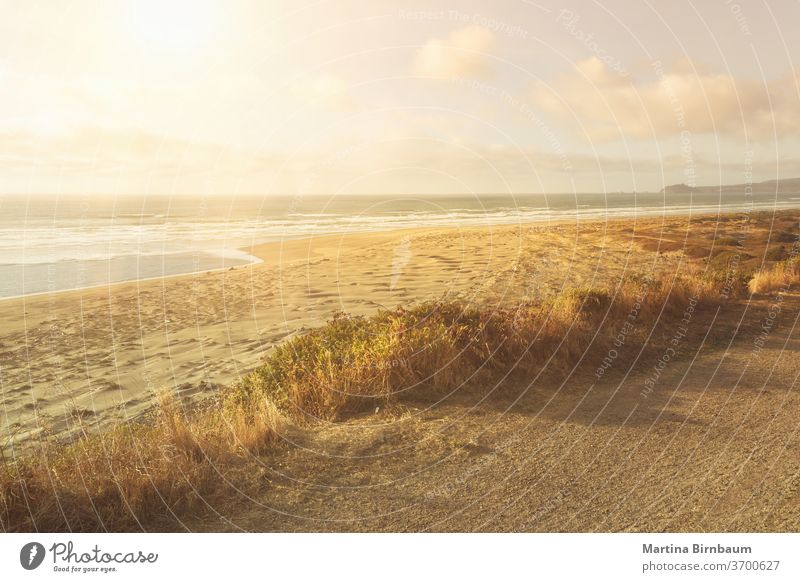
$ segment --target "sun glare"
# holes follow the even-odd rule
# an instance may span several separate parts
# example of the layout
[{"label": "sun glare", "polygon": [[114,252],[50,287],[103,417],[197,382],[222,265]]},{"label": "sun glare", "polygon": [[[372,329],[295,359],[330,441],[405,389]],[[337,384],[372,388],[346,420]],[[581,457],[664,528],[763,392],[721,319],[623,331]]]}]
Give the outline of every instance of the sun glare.
[{"label": "sun glare", "polygon": [[186,54],[200,49],[211,42],[218,28],[220,4],[212,0],[131,0],[127,16],[127,23],[136,40],[144,49],[159,53],[175,53]]}]

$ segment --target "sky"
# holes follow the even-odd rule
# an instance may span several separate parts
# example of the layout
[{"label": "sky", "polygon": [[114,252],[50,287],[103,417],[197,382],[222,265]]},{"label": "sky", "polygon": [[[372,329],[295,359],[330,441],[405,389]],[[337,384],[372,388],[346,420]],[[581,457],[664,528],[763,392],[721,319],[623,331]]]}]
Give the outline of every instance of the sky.
[{"label": "sky", "polygon": [[596,1],[407,1],[81,0],[0,2],[0,193],[43,194],[244,194],[397,194],[658,191],[667,184],[714,185],[800,176],[800,75],[794,62],[800,57],[800,4],[794,0]]}]

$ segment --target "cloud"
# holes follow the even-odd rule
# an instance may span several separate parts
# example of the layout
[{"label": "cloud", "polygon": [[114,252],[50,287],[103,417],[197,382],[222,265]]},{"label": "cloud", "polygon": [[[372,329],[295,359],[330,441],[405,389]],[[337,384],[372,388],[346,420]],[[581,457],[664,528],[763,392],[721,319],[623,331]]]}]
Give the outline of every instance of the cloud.
[{"label": "cloud", "polygon": [[[652,177],[667,174],[670,183],[680,182],[685,161],[679,156],[667,156],[662,159],[632,158],[611,155],[567,154],[504,143],[490,144],[464,140],[447,140],[410,133],[364,143],[342,142],[333,156],[320,153],[297,156],[283,166],[286,178],[289,174],[307,178],[295,180],[300,193],[323,193],[327,191],[365,193],[387,190],[387,184],[391,185],[389,191],[410,191],[423,193],[460,191],[465,188],[477,192],[491,192],[570,191],[573,184],[581,191],[602,191],[604,179],[614,177],[642,189],[641,183],[645,182],[657,189],[663,186],[660,180],[654,182]],[[719,171],[718,163],[697,158],[698,171]]]},{"label": "cloud", "polygon": [[574,131],[593,140],[606,141],[635,138],[659,139],[690,134],[711,134],[759,140],[795,135],[800,128],[800,117],[796,113],[799,104],[796,80],[789,75],[767,83],[694,69],[664,70],[659,63],[653,63],[651,79],[637,81],[613,72],[596,57],[575,64],[573,71],[556,79],[549,87],[540,85],[533,94],[538,106],[568,122],[574,123]]},{"label": "cloud", "polygon": [[[0,169],[5,177],[0,191],[85,192],[262,193],[354,193],[399,192],[424,194],[467,191],[484,192],[545,192],[620,190],[658,190],[666,184],[685,182],[686,159],[680,154],[647,157],[640,149],[629,156],[610,148],[599,154],[566,152],[507,141],[492,143],[464,134],[449,132],[456,127],[440,122],[438,131],[427,131],[437,120],[427,115],[416,119],[410,115],[399,118],[393,131],[340,135],[291,151],[280,148],[254,150],[164,136],[144,131],[118,131],[96,127],[81,127],[67,134],[46,136],[29,132],[0,132]],[[730,183],[742,182],[743,160],[725,162],[708,152],[704,155],[695,154],[691,163],[699,184]],[[754,156],[749,168],[756,180],[784,176],[800,175],[800,158],[782,153],[778,161],[773,152],[764,151]]]},{"label": "cloud", "polygon": [[494,46],[494,38],[492,32],[481,26],[474,25],[453,31],[446,39],[432,39],[417,51],[416,58],[413,69],[416,74],[423,76],[437,77],[449,79],[461,77],[468,77],[472,78],[485,76],[488,71],[487,57],[486,53]]},{"label": "cloud", "polygon": [[0,170],[6,178],[2,191],[87,192],[129,191],[142,193],[150,190],[171,191],[184,182],[188,182],[187,189],[196,192],[207,183],[208,177],[223,176],[233,180],[245,174],[254,174],[252,153],[214,144],[178,139],[142,131],[119,131],[87,126],[56,136],[48,136],[24,131],[0,132],[0,150],[14,154],[0,154]]},{"label": "cloud", "polygon": [[304,76],[294,81],[290,86],[291,94],[296,98],[308,105],[322,109],[339,110],[345,110],[350,109],[354,106],[354,102],[349,92],[347,84],[341,77],[328,73],[323,73],[316,75]]}]

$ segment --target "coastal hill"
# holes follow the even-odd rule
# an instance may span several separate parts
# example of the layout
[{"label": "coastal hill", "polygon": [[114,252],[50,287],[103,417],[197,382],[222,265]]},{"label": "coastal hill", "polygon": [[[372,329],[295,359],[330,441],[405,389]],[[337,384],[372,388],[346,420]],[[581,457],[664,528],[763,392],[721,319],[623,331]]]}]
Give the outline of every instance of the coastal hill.
[{"label": "coastal hill", "polygon": [[758,194],[781,193],[800,193],[800,178],[786,178],[788,179],[770,180],[747,184],[742,183],[730,185],[706,186],[694,187],[683,183],[679,184],[668,185],[659,192],[666,194],[679,193],[710,193],[743,192],[749,188],[754,193]]}]

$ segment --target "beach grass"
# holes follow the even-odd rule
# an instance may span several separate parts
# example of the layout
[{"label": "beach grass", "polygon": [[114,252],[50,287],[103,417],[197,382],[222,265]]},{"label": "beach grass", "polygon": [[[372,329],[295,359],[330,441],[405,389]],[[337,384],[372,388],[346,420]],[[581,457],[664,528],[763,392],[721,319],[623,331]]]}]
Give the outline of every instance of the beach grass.
[{"label": "beach grass", "polygon": [[777,292],[788,289],[792,286],[800,284],[800,256],[794,255],[786,259],[773,264],[761,270],[753,275],[748,284],[750,292],[756,294],[763,294]]}]

